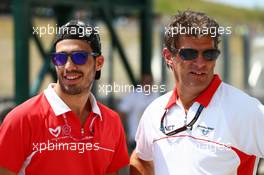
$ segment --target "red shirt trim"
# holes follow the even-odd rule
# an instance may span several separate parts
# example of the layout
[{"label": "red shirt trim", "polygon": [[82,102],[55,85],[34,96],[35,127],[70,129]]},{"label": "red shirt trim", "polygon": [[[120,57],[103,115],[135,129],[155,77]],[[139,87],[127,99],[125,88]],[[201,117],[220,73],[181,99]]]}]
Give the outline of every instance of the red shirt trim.
[{"label": "red shirt trim", "polygon": [[241,151],[234,147],[231,147],[234,152],[238,155],[240,159],[240,163],[238,168],[237,171],[237,175],[252,175],[254,171],[255,162],[256,160],[256,156],[252,155],[249,155]]},{"label": "red shirt trim", "polygon": [[[217,89],[221,83],[222,81],[219,76],[220,75],[214,75],[213,79],[209,85],[199,96],[194,99],[194,102],[198,102],[199,103],[205,107],[207,107],[211,100]],[[178,96],[176,88],[174,88],[172,95],[169,100],[165,108],[165,109],[169,109],[170,108],[174,105],[176,104],[176,99],[177,101]]]},{"label": "red shirt trim", "polygon": [[168,136],[157,139],[154,140],[153,143],[164,139],[173,138],[179,138],[188,137],[199,141],[203,141],[216,144],[216,145],[223,146],[227,148],[229,148],[235,152],[239,158],[240,159],[240,163],[237,169],[237,175],[252,175],[254,171],[255,166],[256,156],[254,155],[249,155],[236,148],[232,146],[230,146],[220,143],[213,141],[208,140],[206,139],[198,138],[193,136],[187,135],[178,135],[174,136]]}]

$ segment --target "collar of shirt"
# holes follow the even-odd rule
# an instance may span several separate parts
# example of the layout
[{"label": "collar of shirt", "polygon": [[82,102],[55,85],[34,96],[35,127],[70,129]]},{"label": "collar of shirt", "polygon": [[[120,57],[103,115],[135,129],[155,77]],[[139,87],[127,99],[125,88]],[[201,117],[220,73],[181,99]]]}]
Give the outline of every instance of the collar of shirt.
[{"label": "collar of shirt", "polygon": [[[54,87],[55,83],[50,83],[52,84],[49,84],[48,88],[44,90],[44,93],[55,114],[57,116],[58,116],[67,112],[71,110],[56,93],[53,87]],[[94,113],[98,115],[102,121],[102,117],[101,112],[97,104],[96,99],[92,93],[91,92],[89,98],[91,105],[93,114]]]},{"label": "collar of shirt", "polygon": [[[194,99],[194,102],[198,102],[200,104],[205,107],[207,107],[213,96],[217,89],[221,83],[222,81],[219,76],[220,75],[214,75],[213,79],[209,85],[199,96]],[[174,105],[175,105],[178,98],[178,94],[177,93],[176,88],[174,88],[173,92],[165,108],[165,109],[169,109],[170,108]]]}]

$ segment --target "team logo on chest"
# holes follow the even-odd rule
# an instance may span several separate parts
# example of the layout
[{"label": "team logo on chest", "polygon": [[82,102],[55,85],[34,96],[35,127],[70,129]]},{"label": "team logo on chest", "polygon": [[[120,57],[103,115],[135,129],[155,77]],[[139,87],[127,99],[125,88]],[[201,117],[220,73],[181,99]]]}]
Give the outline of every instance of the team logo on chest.
[{"label": "team logo on chest", "polygon": [[50,135],[51,134],[56,137],[58,137],[60,135],[61,131],[61,126],[59,126],[57,127],[55,129],[51,128],[49,128]]},{"label": "team logo on chest", "polygon": [[204,136],[207,136],[210,132],[214,130],[214,128],[201,125],[198,125],[197,128],[199,128],[201,132]]}]

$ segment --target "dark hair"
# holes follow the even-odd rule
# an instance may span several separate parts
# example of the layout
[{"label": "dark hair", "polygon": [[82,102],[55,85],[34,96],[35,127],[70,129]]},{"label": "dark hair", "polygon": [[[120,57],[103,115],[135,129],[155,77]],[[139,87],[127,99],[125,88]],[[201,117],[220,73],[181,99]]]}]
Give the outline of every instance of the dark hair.
[{"label": "dark hair", "polygon": [[[183,30],[188,31],[183,35],[188,35],[197,37],[206,36],[210,36],[213,38],[216,49],[220,40],[219,42],[219,37],[220,35],[218,31],[219,25],[216,21],[208,17],[205,13],[192,11],[190,10],[186,10],[182,12],[180,11],[174,16],[173,16],[169,24],[167,25],[165,34],[164,39],[165,46],[166,46],[173,54],[176,48],[177,50],[177,43],[181,34],[182,36]],[[207,32],[203,33],[203,29],[211,29]],[[211,30],[212,29],[214,29],[214,32]]]},{"label": "dark hair", "polygon": [[[72,20],[60,27],[56,35],[56,37],[54,43],[54,47],[56,47],[56,44],[60,41],[64,40],[65,39],[71,39],[84,40],[88,42],[93,51],[94,52],[98,54],[98,56],[101,55],[101,46],[100,37],[98,31],[94,29],[94,27],[79,20]],[[100,79],[101,71],[96,71],[95,78],[96,80]]]}]

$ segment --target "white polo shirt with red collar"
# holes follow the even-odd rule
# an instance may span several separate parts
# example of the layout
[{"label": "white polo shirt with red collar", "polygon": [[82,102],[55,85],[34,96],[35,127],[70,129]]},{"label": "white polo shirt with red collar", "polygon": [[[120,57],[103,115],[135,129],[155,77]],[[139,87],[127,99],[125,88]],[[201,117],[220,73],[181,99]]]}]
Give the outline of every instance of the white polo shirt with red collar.
[{"label": "white polo shirt with red collar", "polygon": [[[193,105],[189,109],[187,115],[182,104],[178,100],[178,96],[176,90],[168,93],[160,97],[150,104],[143,114],[137,131],[136,138],[137,145],[136,152],[140,159],[154,162],[155,175],[172,175],[176,174],[191,175],[202,175],[206,174],[221,175],[245,175],[254,174],[260,157],[264,157],[264,107],[258,100],[227,84],[222,82],[217,74],[211,83],[205,91],[200,94],[194,101]],[[192,128],[171,136],[165,135],[161,130],[161,119],[166,110],[168,110],[163,122],[164,128],[166,133],[170,132],[187,124],[193,119],[200,105],[205,106],[198,119],[194,124]]]},{"label": "white polo shirt with red collar", "polygon": [[51,84],[43,93],[30,99],[17,107],[9,113],[0,127],[0,166],[19,174],[34,175],[59,175],[57,174],[70,175],[74,174],[83,175],[101,175],[114,172],[129,164],[129,159],[126,144],[124,131],[118,114],[105,106],[97,102],[92,93],[89,98],[92,109],[83,127],[79,119],[55,92]]}]

